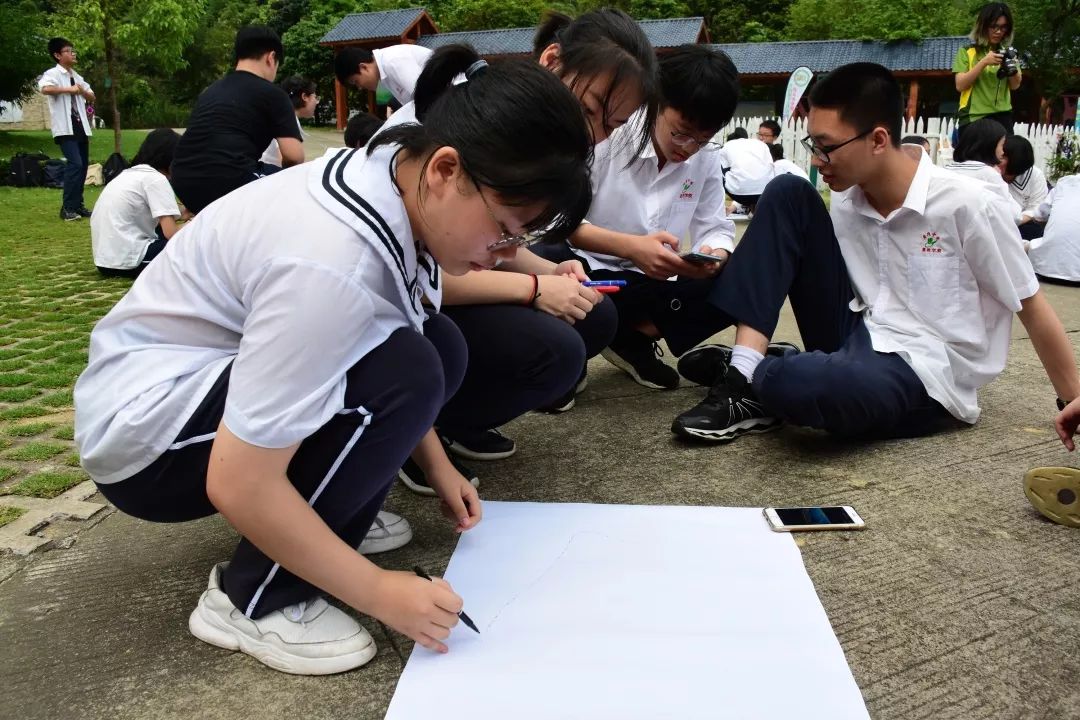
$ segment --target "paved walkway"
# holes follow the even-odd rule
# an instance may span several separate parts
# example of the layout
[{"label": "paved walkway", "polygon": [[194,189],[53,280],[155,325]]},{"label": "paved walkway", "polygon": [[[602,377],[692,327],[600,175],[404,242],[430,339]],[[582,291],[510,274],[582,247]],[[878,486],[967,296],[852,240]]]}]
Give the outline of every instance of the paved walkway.
[{"label": "paved walkway", "polygon": [[[874,718],[956,720],[1078,717],[1080,664],[1075,642],[1080,633],[1080,533],[1045,522],[1026,504],[1020,478],[1030,465],[1080,462],[1063,451],[1050,428],[1054,395],[1018,322],[1009,367],[981,396],[985,416],[976,427],[919,439],[852,446],[800,428],[741,439],[727,447],[690,448],[676,443],[666,430],[672,416],[695,402],[703,392],[693,386],[665,393],[639,388],[599,358],[590,365],[590,385],[573,411],[563,416],[528,415],[504,429],[519,441],[519,454],[505,461],[478,465],[485,499],[744,506],[783,504],[853,504],[868,521],[867,532],[802,537],[804,559]],[[6,717],[35,718],[382,718],[401,665],[378,625],[363,620],[380,645],[376,659],[358,671],[334,677],[300,678],[273,673],[247,657],[211,648],[189,636],[185,623],[212,564],[229,556],[236,536],[219,517],[184,525],[156,526],[103,510],[78,535],[24,558],[0,556],[0,677]],[[387,505],[410,518],[417,534],[412,545],[378,559],[386,567],[407,568],[418,562],[440,571],[452,552],[454,537],[433,502],[397,487]],[[1046,288],[1071,334],[1080,330],[1080,289]],[[799,340],[788,312],[777,339]],[[467,707],[470,688],[449,701]]]}]

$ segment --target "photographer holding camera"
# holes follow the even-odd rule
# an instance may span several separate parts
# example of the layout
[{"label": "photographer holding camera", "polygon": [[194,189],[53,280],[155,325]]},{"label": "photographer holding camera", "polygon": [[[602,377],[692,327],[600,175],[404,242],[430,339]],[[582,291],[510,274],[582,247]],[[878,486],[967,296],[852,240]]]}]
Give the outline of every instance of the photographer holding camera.
[{"label": "photographer holding camera", "polygon": [[973,44],[959,50],[953,64],[956,89],[961,93],[958,116],[960,134],[974,121],[984,118],[994,119],[1004,126],[1008,135],[1013,135],[1011,92],[1020,86],[1022,78],[1018,53],[1011,45],[1014,30],[1012,14],[1007,4],[997,2],[984,5],[980,10],[970,37]]}]

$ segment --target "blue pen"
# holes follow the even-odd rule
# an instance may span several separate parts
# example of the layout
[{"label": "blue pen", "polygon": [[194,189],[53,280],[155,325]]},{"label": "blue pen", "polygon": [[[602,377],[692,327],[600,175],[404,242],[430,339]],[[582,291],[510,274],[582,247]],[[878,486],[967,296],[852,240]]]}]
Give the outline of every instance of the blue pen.
[{"label": "blue pen", "polygon": [[594,281],[591,280],[587,281],[582,281],[581,285],[588,287],[624,287],[627,285],[627,281],[623,280],[602,280]]}]

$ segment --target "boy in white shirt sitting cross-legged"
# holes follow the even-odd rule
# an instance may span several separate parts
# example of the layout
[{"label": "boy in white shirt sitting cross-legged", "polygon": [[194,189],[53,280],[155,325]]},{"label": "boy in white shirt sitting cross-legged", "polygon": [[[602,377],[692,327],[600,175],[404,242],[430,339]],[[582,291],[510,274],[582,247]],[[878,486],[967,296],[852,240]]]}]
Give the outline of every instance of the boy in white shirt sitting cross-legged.
[{"label": "boy in white shirt sitting cross-legged", "polygon": [[[971,424],[978,419],[977,389],[993,380],[1005,367],[1013,313],[1018,314],[1060,399],[1071,401],[1080,394],[1080,383],[1072,348],[1057,317],[1040,288],[1012,217],[998,198],[964,176],[937,168],[920,149],[910,155],[900,144],[903,100],[898,83],[887,69],[867,62],[840,67],[817,83],[810,94],[809,135],[803,141],[832,193],[831,214],[812,185],[793,177],[776,177],[761,195],[754,219],[708,299],[737,328],[735,349],[712,345],[687,353],[678,364],[682,376],[711,387],[702,403],[676,417],[671,430],[684,438],[726,442],[746,433],[768,431],[786,421],[851,437],[896,437],[929,434],[950,417]],[[765,357],[785,297],[790,300],[807,352]]]}]

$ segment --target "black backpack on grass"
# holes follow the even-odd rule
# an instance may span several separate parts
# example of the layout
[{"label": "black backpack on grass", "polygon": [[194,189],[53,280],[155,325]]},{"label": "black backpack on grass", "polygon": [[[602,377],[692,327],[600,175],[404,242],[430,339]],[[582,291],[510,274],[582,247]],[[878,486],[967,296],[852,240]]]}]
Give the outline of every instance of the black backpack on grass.
[{"label": "black backpack on grass", "polygon": [[44,163],[43,170],[43,186],[49,188],[58,189],[62,189],[64,185],[64,176],[66,168],[66,160],[58,159],[49,159]]},{"label": "black backpack on grass", "polygon": [[44,180],[43,163],[49,159],[44,153],[25,153],[21,152],[12,157],[10,163],[9,184],[16,187],[42,187]]},{"label": "black backpack on grass", "polygon": [[128,164],[120,153],[115,152],[107,158],[102,168],[103,183],[106,185],[123,171],[128,168]]}]

